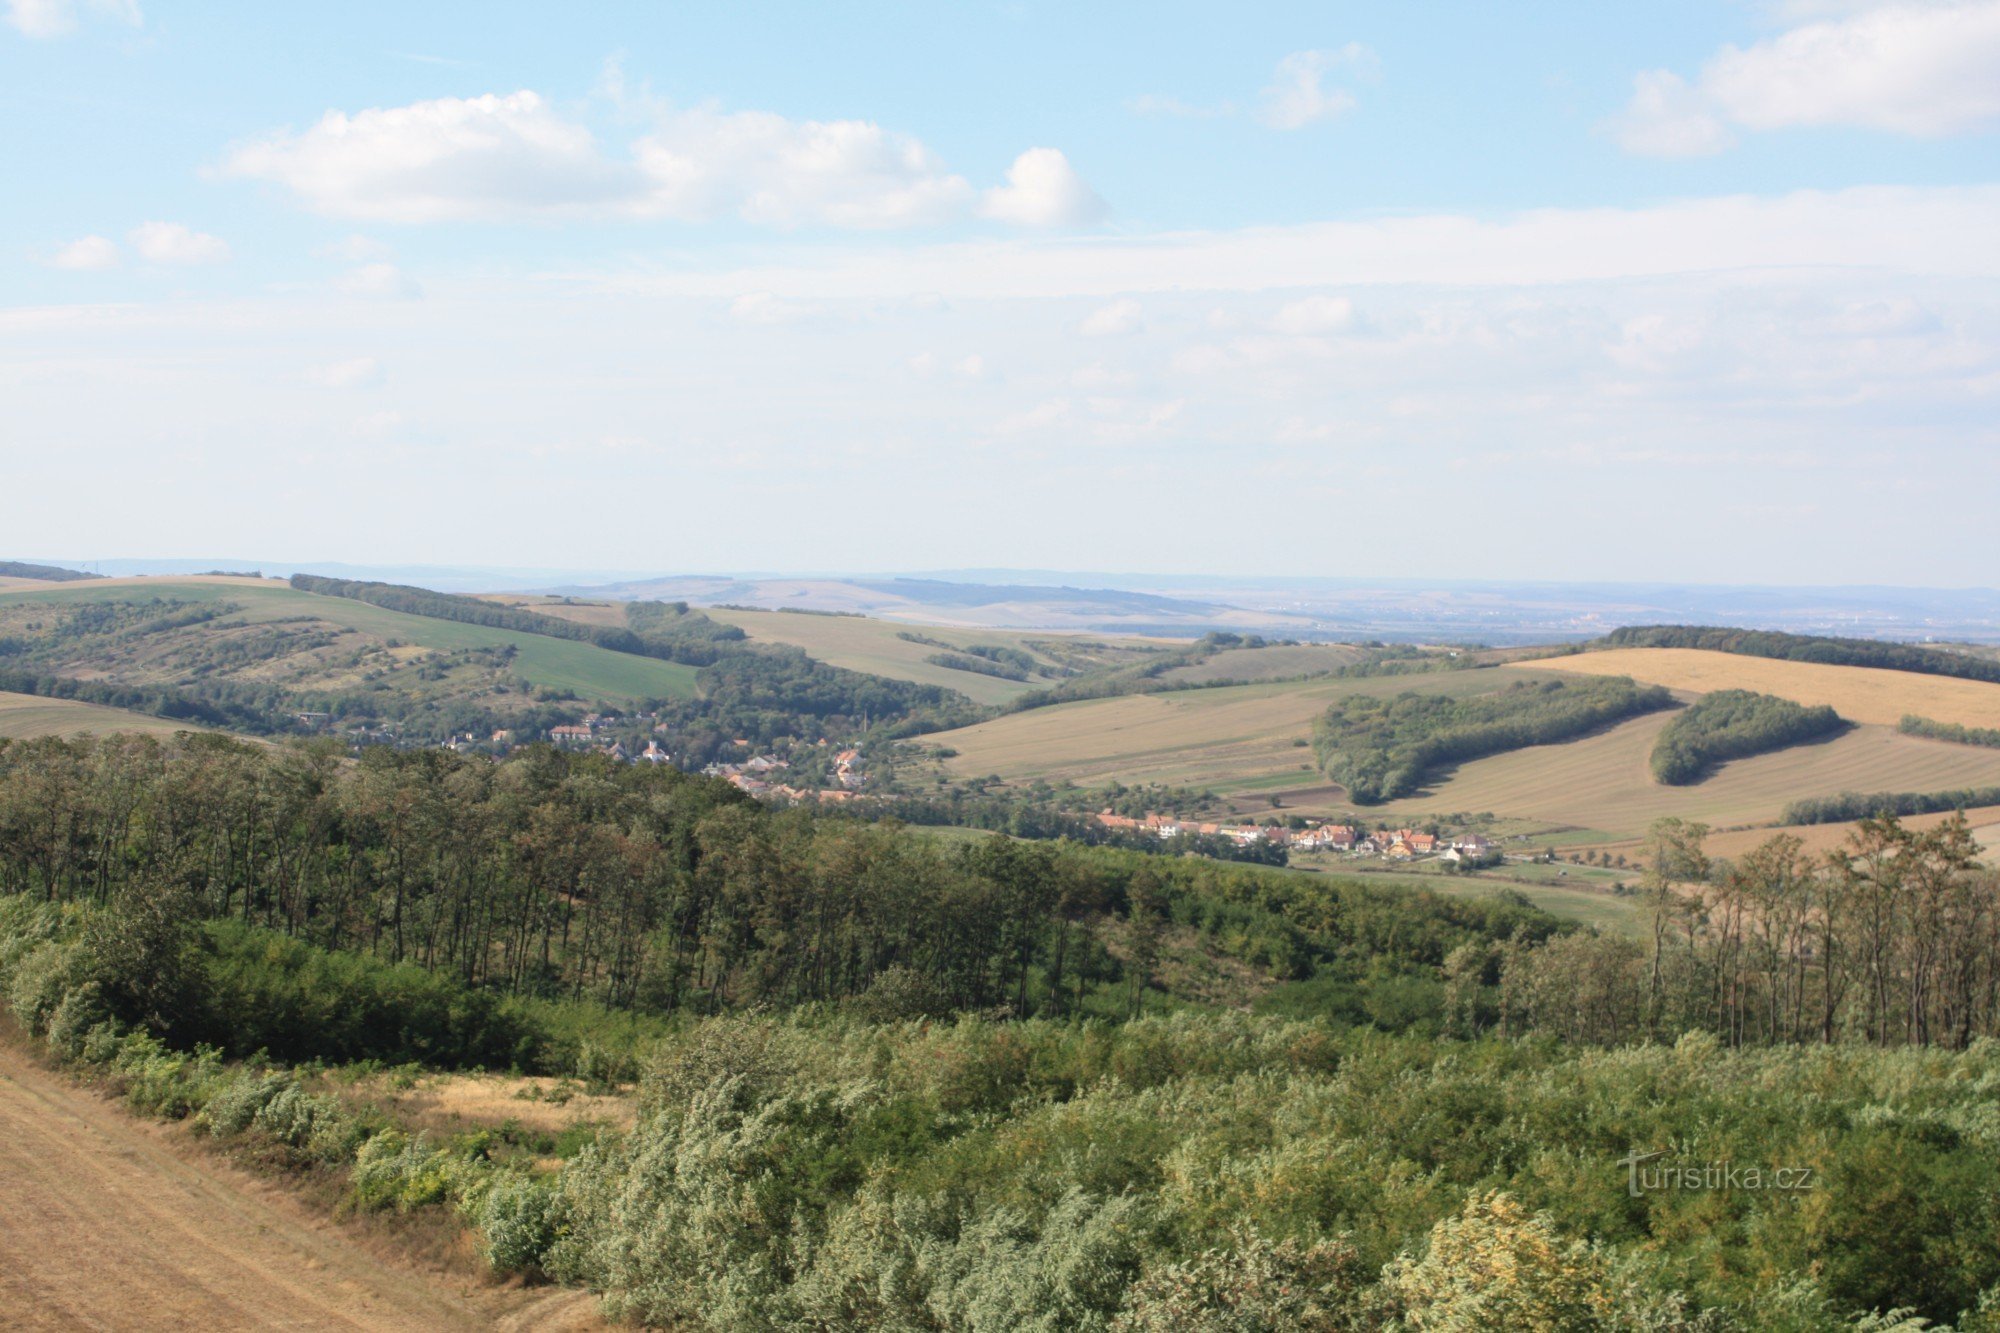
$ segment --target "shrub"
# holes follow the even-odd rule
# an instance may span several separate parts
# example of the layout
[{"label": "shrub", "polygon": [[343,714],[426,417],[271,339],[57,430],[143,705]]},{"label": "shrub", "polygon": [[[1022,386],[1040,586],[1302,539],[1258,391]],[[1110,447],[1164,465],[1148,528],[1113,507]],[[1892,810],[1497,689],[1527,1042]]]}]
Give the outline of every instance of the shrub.
[{"label": "shrub", "polygon": [[565,1199],[553,1186],[523,1174],[510,1172],[495,1179],[472,1203],[470,1214],[484,1238],[488,1263],[498,1272],[536,1276],[542,1272],[548,1253],[564,1231],[568,1213]]}]

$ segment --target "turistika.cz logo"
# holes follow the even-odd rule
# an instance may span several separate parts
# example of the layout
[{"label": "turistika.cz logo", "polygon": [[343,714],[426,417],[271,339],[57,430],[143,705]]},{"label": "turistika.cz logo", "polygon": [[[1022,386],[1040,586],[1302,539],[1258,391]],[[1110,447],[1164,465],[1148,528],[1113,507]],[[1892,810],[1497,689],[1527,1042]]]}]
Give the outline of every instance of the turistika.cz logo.
[{"label": "turistika.cz logo", "polygon": [[1635,1198],[1647,1193],[1677,1191],[1766,1191],[1795,1193],[1812,1191],[1817,1185],[1815,1169],[1808,1167],[1746,1165],[1726,1160],[1694,1161],[1678,1158],[1669,1161],[1666,1149],[1640,1153],[1636,1149],[1617,1163],[1626,1170],[1628,1193]]}]

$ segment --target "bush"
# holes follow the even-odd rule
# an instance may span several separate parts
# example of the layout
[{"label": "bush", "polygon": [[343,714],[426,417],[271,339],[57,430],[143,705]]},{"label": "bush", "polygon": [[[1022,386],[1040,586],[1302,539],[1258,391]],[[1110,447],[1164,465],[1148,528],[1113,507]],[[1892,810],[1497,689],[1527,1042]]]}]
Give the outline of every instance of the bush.
[{"label": "bush", "polygon": [[510,1172],[492,1181],[469,1210],[485,1239],[487,1262],[498,1272],[536,1276],[542,1273],[548,1253],[565,1229],[567,1210],[565,1200],[552,1185],[523,1174]]}]

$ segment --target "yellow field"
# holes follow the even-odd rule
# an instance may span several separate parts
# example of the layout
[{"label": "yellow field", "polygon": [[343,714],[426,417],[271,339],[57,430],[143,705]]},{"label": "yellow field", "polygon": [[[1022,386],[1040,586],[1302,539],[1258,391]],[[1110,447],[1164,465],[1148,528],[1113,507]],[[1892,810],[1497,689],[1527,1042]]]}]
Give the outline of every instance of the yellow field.
[{"label": "yellow field", "polygon": [[1437,812],[1480,812],[1602,831],[1608,841],[1638,837],[1653,819],[1670,815],[1723,827],[1772,823],[1789,800],[1844,791],[1917,791],[2000,785],[2000,751],[1907,737],[1883,727],[1863,726],[1833,740],[1729,762],[1700,784],[1668,788],[1653,781],[1648,763],[1655,739],[1671,715],[1657,714],[1625,722],[1603,733],[1561,745],[1519,750],[1464,764],[1424,794],[1372,808],[1392,817]]},{"label": "yellow field", "polygon": [[[1905,713],[1976,727],[2000,727],[2000,685],[1899,671],[1783,661],[1695,649],[1667,648],[1635,648],[1597,651],[1537,661],[1540,669],[1602,675],[1627,675],[1639,681],[1697,694],[1732,688],[1765,693],[1810,706],[1828,705],[1849,721],[1895,726]],[[1887,783],[1871,786],[1873,790],[1891,790]]]},{"label": "yellow field", "polygon": [[[1772,837],[1782,833],[1799,837],[1809,854],[1835,850],[1846,843],[1856,827],[1855,823],[1831,823],[1816,825],[1775,827],[1712,833],[1705,845],[1709,855],[1716,857],[1739,857]],[[1975,836],[1989,850],[2000,840],[2000,805],[1970,809],[1965,812]],[[1907,817],[1901,821],[1905,827],[1920,830],[1932,828],[1953,817],[1947,813]],[[1612,850],[1635,850],[1639,844],[1635,841],[1628,847],[1617,847]]]},{"label": "yellow field", "polygon": [[81,702],[5,692],[0,692],[0,738],[25,739],[51,735],[68,737],[81,733],[97,735],[118,732],[136,732],[170,735],[177,731],[202,730],[196,725]]},{"label": "yellow field", "polygon": [[1296,786],[1317,784],[1311,751],[1294,743],[1309,738],[1314,719],[1336,698],[1363,693],[1396,693],[1406,690],[1469,694],[1496,688],[1496,677],[1486,670],[1434,675],[1323,680],[1223,687],[1092,700],[1023,712],[927,738],[960,752],[948,765],[959,776],[999,775],[1010,780],[1068,780],[1087,787],[1108,782],[1156,782],[1218,789],[1296,776]]}]

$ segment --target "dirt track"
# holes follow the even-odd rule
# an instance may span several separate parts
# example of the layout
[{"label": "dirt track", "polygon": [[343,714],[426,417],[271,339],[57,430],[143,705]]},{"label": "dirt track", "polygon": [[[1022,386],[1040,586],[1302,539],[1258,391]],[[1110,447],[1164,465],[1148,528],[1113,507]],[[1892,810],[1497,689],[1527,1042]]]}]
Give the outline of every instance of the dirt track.
[{"label": "dirt track", "polygon": [[177,1152],[170,1130],[144,1122],[31,1062],[15,1046],[0,1040],[0,1324],[10,1329],[346,1329],[577,1328],[597,1325],[587,1299],[581,1293],[484,1290],[386,1263],[276,1189],[222,1164]]}]

